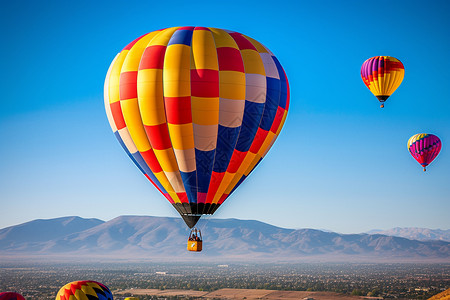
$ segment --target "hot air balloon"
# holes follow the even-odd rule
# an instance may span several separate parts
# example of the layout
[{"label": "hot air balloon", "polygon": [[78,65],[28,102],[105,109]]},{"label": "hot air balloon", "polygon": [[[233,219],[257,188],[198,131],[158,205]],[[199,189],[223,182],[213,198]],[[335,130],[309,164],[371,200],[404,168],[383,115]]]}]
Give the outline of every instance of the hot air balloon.
[{"label": "hot air balloon", "polygon": [[205,27],[173,27],[148,33],[134,40],[115,57],[107,73],[104,90],[106,111],[110,125],[117,139],[133,162],[148,179],[164,196],[180,214],[189,228],[193,228],[201,216],[213,214],[229,196],[246,178],[266,154],[278,136],[286,118],[289,102],[289,89],[286,75],[279,61],[267,48],[257,41],[237,32]]},{"label": "hot air balloon", "polygon": [[432,134],[428,134],[423,133],[419,134],[415,134],[408,140],[407,147],[412,156],[415,158],[417,162],[423,166],[423,170],[426,171],[426,167],[434,160],[439,153],[441,149],[442,144],[439,138]]},{"label": "hot air balloon", "polygon": [[123,300],[139,300],[139,298],[135,297],[128,297]]},{"label": "hot air balloon", "polygon": [[1,292],[0,295],[0,300],[25,300],[25,298],[21,295],[17,293],[13,292]]},{"label": "hot air balloon", "polygon": [[389,56],[376,56],[366,60],[361,67],[361,76],[365,84],[381,103],[380,107],[384,108],[384,103],[400,85],[404,77],[404,67],[400,60]]},{"label": "hot air balloon", "polygon": [[55,299],[56,300],[77,300],[88,299],[109,300],[113,300],[112,294],[108,287],[98,282],[94,281],[74,281],[63,286],[59,291]]}]

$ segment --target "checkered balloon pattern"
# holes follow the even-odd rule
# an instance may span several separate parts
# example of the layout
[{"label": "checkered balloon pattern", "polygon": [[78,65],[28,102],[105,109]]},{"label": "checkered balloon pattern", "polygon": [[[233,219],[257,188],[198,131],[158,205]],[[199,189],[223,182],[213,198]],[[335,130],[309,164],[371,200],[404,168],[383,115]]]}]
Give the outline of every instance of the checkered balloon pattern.
[{"label": "checkered balloon pattern", "polygon": [[106,113],[116,138],[139,169],[167,199],[183,217],[189,227],[193,227],[202,214],[212,214],[248,176],[266,154],[276,140],[286,119],[289,103],[289,88],[286,75],[277,58],[261,43],[240,33],[215,28],[197,27],[174,27],[151,32],[136,39],[117,54],[107,73],[104,92]]}]

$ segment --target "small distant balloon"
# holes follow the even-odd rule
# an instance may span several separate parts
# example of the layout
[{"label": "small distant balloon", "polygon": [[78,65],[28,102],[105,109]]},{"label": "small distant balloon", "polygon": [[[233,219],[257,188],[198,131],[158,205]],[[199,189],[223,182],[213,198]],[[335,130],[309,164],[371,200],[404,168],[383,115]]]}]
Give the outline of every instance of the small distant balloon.
[{"label": "small distant balloon", "polygon": [[101,300],[113,300],[112,294],[108,287],[98,282],[94,281],[74,281],[63,286],[59,291],[55,299],[56,300],[77,300],[88,299],[92,300],[96,299]]},{"label": "small distant balloon", "polygon": [[361,67],[361,75],[365,84],[368,88],[377,98],[381,103],[380,107],[384,108],[384,103],[400,85],[404,77],[404,67],[401,61],[393,57],[387,56],[376,56],[366,60]]},{"label": "small distant balloon", "polygon": [[139,298],[135,297],[128,297],[123,300],[139,300]]},{"label": "small distant balloon", "polygon": [[411,155],[415,158],[418,163],[422,165],[424,171],[426,171],[426,167],[434,160],[439,153],[441,149],[442,145],[441,141],[436,135],[430,134],[421,133],[413,135],[408,141],[407,147]]},{"label": "small distant balloon", "polygon": [[4,292],[0,293],[0,300],[25,300],[25,298],[21,295],[17,293],[13,292]]}]

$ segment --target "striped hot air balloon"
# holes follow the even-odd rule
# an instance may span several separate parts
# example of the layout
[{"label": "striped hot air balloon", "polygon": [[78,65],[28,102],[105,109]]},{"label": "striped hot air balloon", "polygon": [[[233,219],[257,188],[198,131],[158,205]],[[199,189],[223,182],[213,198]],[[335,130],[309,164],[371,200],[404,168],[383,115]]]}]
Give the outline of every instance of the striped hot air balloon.
[{"label": "striped hot air balloon", "polygon": [[400,85],[404,77],[404,67],[400,60],[389,56],[376,56],[366,60],[361,67],[361,76],[365,84],[368,88],[377,98],[381,103],[380,107],[384,108],[384,103]]},{"label": "striped hot air balloon", "polygon": [[55,299],[56,300],[83,300],[88,299],[92,300],[96,299],[101,300],[113,300],[112,294],[108,287],[98,282],[94,281],[74,281],[63,286],[59,291]]},{"label": "striped hot air balloon", "polygon": [[439,153],[441,149],[442,144],[439,138],[432,134],[428,134],[423,133],[419,134],[415,134],[408,140],[407,147],[411,155],[415,158],[418,163],[422,165],[424,171],[426,171],[426,167],[434,160]]},{"label": "striped hot air balloon", "polygon": [[0,300],[25,300],[25,298],[21,295],[19,293],[13,292],[1,292],[0,295]]},{"label": "striped hot air balloon", "polygon": [[279,61],[267,48],[257,41],[237,32],[205,27],[173,27],[145,34],[132,42],[117,55],[109,68],[105,82],[105,106],[109,122],[116,137],[131,159],[141,171],[178,211],[191,229],[203,214],[213,214],[224,201],[246,178],[266,154],[278,136],[286,118],[289,102],[289,89],[286,75]]}]

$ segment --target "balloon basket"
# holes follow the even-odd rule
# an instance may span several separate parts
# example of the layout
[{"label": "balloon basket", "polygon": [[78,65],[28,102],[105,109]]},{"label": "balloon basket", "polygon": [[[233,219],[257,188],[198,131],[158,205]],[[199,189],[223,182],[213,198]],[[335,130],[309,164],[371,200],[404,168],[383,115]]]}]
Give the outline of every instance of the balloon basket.
[{"label": "balloon basket", "polygon": [[194,228],[191,231],[188,239],[187,248],[188,251],[197,252],[203,251],[202,250],[202,237],[200,229]]},{"label": "balloon basket", "polygon": [[202,241],[188,241],[187,248],[188,251],[197,252],[201,252],[202,250]]}]

